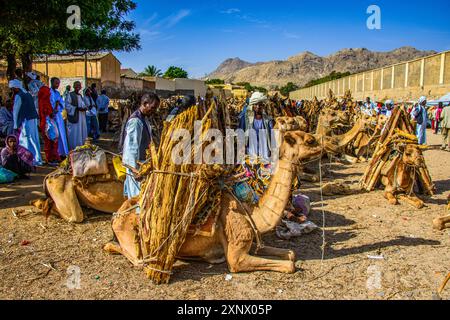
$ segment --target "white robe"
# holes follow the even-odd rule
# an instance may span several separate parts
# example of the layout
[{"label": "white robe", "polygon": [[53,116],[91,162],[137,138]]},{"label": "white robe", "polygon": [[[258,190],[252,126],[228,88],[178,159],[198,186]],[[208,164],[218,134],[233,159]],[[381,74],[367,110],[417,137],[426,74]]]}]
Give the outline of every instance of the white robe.
[{"label": "white robe", "polygon": [[20,95],[16,94],[14,102],[13,114],[14,122],[14,129],[21,128],[19,139],[19,145],[20,145],[27,149],[33,154],[34,158],[33,165],[42,165],[42,158],[40,150],[40,145],[38,127],[38,119],[25,120],[19,125],[18,120],[19,111],[22,105],[22,101]]},{"label": "white robe", "polygon": [[[67,125],[68,135],[68,139],[69,149],[72,150],[79,146],[83,146],[88,135],[87,132],[86,116],[86,112],[79,111],[79,118],[77,123],[71,123],[68,121]],[[71,96],[69,93],[66,98],[65,103],[65,107],[67,111],[68,115],[73,116],[76,110],[76,106],[72,105]],[[83,97],[80,95],[78,95],[78,108],[86,108]]]}]

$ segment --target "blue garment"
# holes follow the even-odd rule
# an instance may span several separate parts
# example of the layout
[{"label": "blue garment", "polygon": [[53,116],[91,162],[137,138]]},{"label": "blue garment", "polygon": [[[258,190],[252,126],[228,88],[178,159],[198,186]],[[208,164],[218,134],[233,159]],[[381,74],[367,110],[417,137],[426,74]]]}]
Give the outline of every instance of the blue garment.
[{"label": "blue garment", "polygon": [[93,138],[94,141],[98,140],[100,136],[99,130],[99,123],[97,117],[86,114],[86,123],[88,135],[89,137]]},{"label": "blue garment", "polygon": [[367,102],[361,107],[361,111],[366,114],[368,115],[372,115],[375,110],[376,112],[376,105],[373,103],[372,102],[368,103]]},{"label": "blue garment", "polygon": [[34,102],[33,102],[30,94],[22,89],[20,89],[19,93],[15,95],[13,111],[14,125],[14,129],[21,128],[19,139],[19,144],[30,151],[33,155],[34,158],[33,165],[42,165],[42,158],[40,150],[40,142],[39,138],[37,114],[35,109],[33,107]]},{"label": "blue garment", "polygon": [[[58,90],[51,89],[50,101],[53,109],[57,111],[55,118],[59,133],[58,144],[58,152],[60,156],[66,156],[69,154],[69,150],[67,137],[66,126],[64,120],[62,116],[62,112],[64,109],[65,104]],[[59,101],[58,107],[56,107],[57,101]]]},{"label": "blue garment", "polygon": [[[145,130],[145,126],[149,124],[144,123],[145,119],[141,119],[137,117],[130,117],[126,125],[126,130],[123,149],[123,157],[122,162],[126,165],[133,168],[138,169],[138,162],[146,159],[141,159],[142,155],[141,156],[143,130]],[[124,195],[130,199],[139,195],[140,191],[140,183],[135,180],[130,169],[127,169],[127,175],[124,186]]]},{"label": "blue garment", "polygon": [[1,107],[0,110],[0,134],[5,136],[5,137],[12,134],[14,125],[13,114],[5,107]]},{"label": "blue garment", "polygon": [[420,113],[422,113],[423,122],[419,125],[417,122],[416,129],[416,137],[417,135],[419,145],[422,145],[426,144],[426,131],[428,120],[428,118],[426,110],[423,106],[419,105],[413,109],[412,116],[415,120],[417,119]]},{"label": "blue garment", "polygon": [[110,100],[105,94],[101,94],[97,99],[96,102],[98,108],[98,112],[99,114],[108,113],[108,111]]}]

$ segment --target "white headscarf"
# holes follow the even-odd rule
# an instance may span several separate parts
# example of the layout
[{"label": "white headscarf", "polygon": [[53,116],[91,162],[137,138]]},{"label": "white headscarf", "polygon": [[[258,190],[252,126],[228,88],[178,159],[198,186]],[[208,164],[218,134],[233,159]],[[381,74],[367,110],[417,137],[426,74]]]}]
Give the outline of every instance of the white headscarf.
[{"label": "white headscarf", "polygon": [[251,97],[249,103],[250,106],[256,105],[256,104],[267,101],[267,98],[263,93],[259,92],[254,92]]},{"label": "white headscarf", "polygon": [[34,72],[27,72],[26,74],[30,79],[35,80],[36,80],[37,76]]},{"label": "white headscarf", "polygon": [[418,102],[420,105],[428,99],[424,96],[421,96],[418,101]]},{"label": "white headscarf", "polygon": [[22,83],[21,81],[17,79],[14,79],[9,81],[9,88],[13,88],[22,89],[23,87]]},{"label": "white headscarf", "polygon": [[393,100],[387,100],[386,102],[385,100],[385,105],[394,105],[394,104]]}]

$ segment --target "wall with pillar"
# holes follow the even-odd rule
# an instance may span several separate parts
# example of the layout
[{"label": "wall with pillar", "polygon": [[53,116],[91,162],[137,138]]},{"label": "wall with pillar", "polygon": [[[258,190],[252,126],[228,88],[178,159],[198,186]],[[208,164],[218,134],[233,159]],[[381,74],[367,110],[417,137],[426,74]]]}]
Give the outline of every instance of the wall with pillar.
[{"label": "wall with pillar", "polygon": [[396,101],[408,101],[417,100],[420,96],[424,95],[431,99],[436,99],[450,92],[450,51],[446,51],[438,54],[410,61],[351,75],[347,77],[331,81],[315,86],[294,91],[289,95],[293,99],[311,99],[315,96],[319,99],[326,98],[329,88],[339,97],[344,95],[345,91],[350,90],[354,98],[360,100],[370,97],[374,100],[394,99]]}]

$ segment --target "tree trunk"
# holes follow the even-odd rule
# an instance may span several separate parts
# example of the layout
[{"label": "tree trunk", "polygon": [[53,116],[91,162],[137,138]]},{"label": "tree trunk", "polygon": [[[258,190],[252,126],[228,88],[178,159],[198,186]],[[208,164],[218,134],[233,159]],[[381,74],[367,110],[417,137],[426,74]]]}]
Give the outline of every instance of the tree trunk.
[{"label": "tree trunk", "polygon": [[33,71],[32,70],[32,56],[31,52],[27,52],[23,54],[22,53],[21,58],[22,68],[24,73]]},{"label": "tree trunk", "polygon": [[10,80],[14,79],[15,78],[15,74],[16,66],[17,66],[16,59],[14,54],[9,53],[6,57],[7,63],[7,79]]}]

